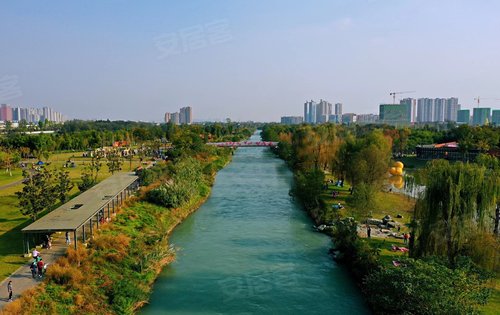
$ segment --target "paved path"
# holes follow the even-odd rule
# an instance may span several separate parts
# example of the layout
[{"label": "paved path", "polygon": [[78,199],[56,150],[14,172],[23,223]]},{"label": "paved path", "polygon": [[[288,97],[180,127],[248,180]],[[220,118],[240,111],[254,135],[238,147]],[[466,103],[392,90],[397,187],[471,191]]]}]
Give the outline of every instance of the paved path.
[{"label": "paved path", "polygon": [[[23,292],[39,284],[42,280],[38,279],[33,279],[31,273],[29,266],[32,261],[30,258],[29,263],[22,266],[0,283],[0,310],[8,303],[7,284],[10,280],[12,281],[13,291],[13,299],[17,299]],[[40,255],[45,263],[48,264],[48,269],[54,261],[65,253],[68,246],[65,243],[65,239],[64,234],[59,235],[57,234],[53,234],[53,243],[51,249],[39,249]]]}]

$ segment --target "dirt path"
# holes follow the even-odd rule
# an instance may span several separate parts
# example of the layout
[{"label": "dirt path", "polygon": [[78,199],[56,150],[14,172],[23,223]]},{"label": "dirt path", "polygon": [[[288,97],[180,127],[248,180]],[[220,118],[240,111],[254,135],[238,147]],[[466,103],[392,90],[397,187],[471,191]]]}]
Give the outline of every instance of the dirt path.
[{"label": "dirt path", "polygon": [[9,188],[17,185],[22,184],[22,183],[24,179],[20,179],[20,180],[15,181],[8,184],[7,184],[0,186],[0,190],[8,189]]}]

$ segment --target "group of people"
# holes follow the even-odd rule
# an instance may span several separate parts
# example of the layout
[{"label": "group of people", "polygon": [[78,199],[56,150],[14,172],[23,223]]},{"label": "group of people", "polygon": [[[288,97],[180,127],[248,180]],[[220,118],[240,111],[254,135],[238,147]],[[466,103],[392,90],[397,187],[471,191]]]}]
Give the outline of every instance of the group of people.
[{"label": "group of people", "polygon": [[33,278],[41,278],[43,275],[48,265],[44,263],[41,256],[39,252],[35,249],[32,254],[34,259],[30,266],[31,273]]}]

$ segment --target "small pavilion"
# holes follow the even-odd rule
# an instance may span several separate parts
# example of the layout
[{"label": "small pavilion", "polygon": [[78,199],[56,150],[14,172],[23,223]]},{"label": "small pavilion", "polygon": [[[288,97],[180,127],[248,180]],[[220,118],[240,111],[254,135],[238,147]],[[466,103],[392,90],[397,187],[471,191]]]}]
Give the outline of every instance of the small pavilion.
[{"label": "small pavilion", "polygon": [[139,185],[137,176],[133,173],[118,173],[111,176],[84,192],[22,229],[24,253],[29,253],[30,249],[35,246],[40,234],[50,234],[56,232],[69,232],[76,250],[78,240],[84,242],[88,237],[93,235],[94,229],[98,229],[100,225],[110,220],[111,216],[115,214],[117,208],[130,196],[138,189]]}]

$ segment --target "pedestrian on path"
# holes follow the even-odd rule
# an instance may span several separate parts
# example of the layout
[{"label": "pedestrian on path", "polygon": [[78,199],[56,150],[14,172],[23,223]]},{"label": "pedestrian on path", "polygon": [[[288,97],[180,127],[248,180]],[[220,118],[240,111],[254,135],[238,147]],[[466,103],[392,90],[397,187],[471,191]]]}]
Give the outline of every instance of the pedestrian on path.
[{"label": "pedestrian on path", "polygon": [[367,237],[370,238],[371,238],[371,228],[368,224],[367,229]]},{"label": "pedestrian on path", "polygon": [[12,301],[13,289],[12,285],[12,281],[9,281],[7,285],[8,295],[8,301],[10,302]]},{"label": "pedestrian on path", "polygon": [[33,258],[37,259],[36,258],[38,257],[39,253],[36,248],[35,248],[32,253]]},{"label": "pedestrian on path", "polygon": [[35,278],[36,278],[38,266],[37,268],[37,262],[35,261],[34,260],[30,266],[30,269],[32,273],[32,277]]},{"label": "pedestrian on path", "polygon": [[66,239],[66,244],[69,245],[71,244],[70,236],[68,230],[65,235]]},{"label": "pedestrian on path", "polygon": [[44,263],[41,258],[37,263],[38,273],[39,278],[41,278],[43,274]]}]

